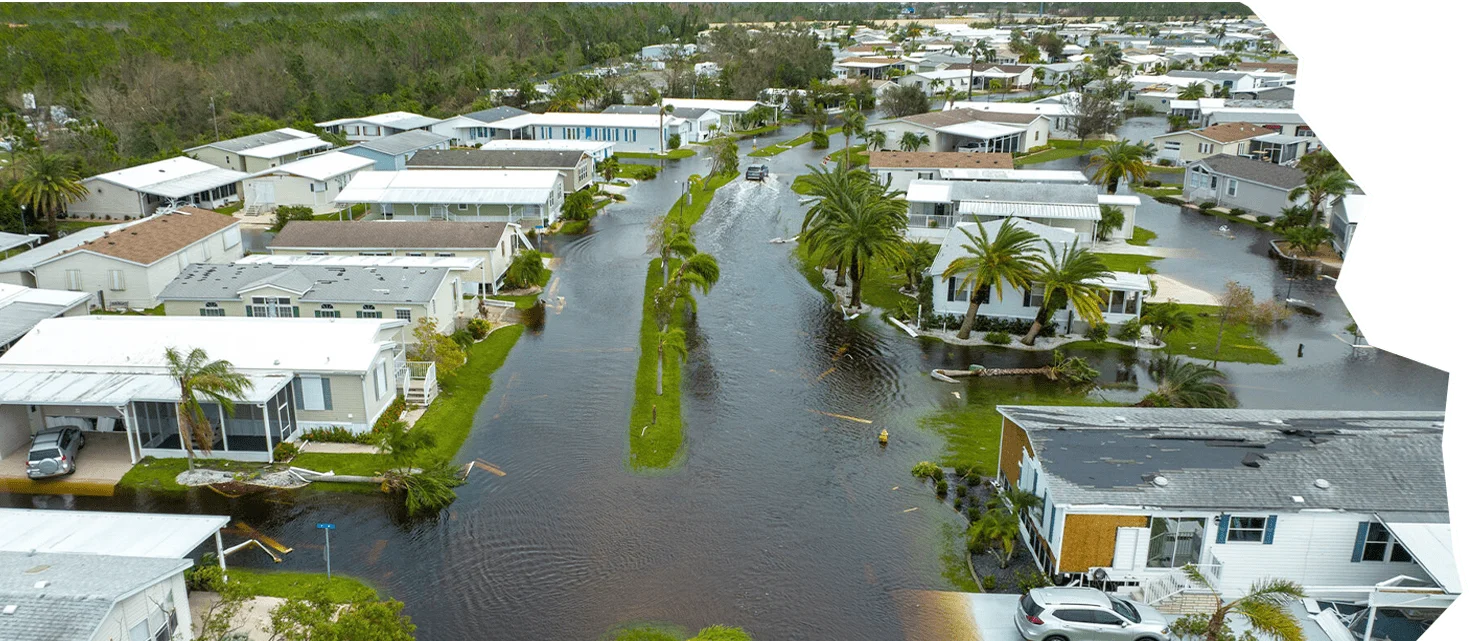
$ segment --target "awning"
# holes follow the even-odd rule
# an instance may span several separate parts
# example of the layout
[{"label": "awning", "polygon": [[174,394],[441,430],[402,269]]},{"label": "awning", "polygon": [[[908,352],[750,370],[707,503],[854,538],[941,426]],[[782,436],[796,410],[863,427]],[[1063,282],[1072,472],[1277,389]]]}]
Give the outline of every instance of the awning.
[{"label": "awning", "polygon": [[0,551],[87,554],[165,558],[184,558],[228,524],[230,517],[210,515],[175,515],[140,513],[0,508],[0,522],[7,525],[0,529]]},{"label": "awning", "polygon": [[1404,523],[1385,522],[1386,526],[1397,540],[1418,562],[1423,569],[1449,594],[1461,594],[1461,584],[1454,557],[1450,523]]},{"label": "awning", "polygon": [[[2,367],[0,371],[0,404],[97,406],[120,407],[135,401],[177,402],[181,396],[176,381],[166,374],[141,372],[59,370],[22,367]],[[291,381],[291,374],[254,374],[247,377],[253,385],[240,400],[247,403],[262,403],[270,399]]]},{"label": "awning", "polygon": [[1005,202],[983,201],[960,201],[957,207],[958,214],[1039,219],[1086,220],[1097,221],[1101,218],[1099,205],[1090,204]]}]

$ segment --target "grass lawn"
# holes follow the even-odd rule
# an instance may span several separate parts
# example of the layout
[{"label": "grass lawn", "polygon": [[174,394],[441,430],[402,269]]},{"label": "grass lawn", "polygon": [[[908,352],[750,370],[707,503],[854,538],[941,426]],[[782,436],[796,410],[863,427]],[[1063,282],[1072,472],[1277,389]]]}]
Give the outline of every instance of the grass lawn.
[{"label": "grass lawn", "polygon": [[1147,246],[1158,236],[1154,231],[1138,226],[1134,228],[1132,237],[1127,240],[1127,244],[1139,246]]},{"label": "grass lawn", "polygon": [[[342,216],[343,220],[361,220],[368,211],[368,205],[361,203],[353,205],[346,211],[347,215]],[[343,212],[341,211],[334,211],[312,216],[314,221],[338,221]]]},{"label": "grass lawn", "polygon": [[845,150],[841,150],[828,155],[826,159],[838,163],[844,163],[844,157],[848,155],[852,167],[856,167],[864,165],[868,165],[869,155],[866,151],[867,147],[864,145],[855,145]]},{"label": "grass lawn", "polygon": [[242,201],[229,206],[213,210],[218,213],[226,215],[231,215],[244,208],[244,202]]},{"label": "grass lawn", "polygon": [[[188,461],[184,458],[163,458],[145,457],[141,462],[133,466],[118,483],[118,487],[125,487],[139,489],[170,491],[184,491],[185,487],[175,483],[175,477],[188,469]],[[197,467],[247,473],[258,470],[263,466],[259,463],[234,461],[221,459],[197,459]]]},{"label": "grass lawn", "polygon": [[1115,404],[1071,391],[1066,385],[1037,377],[1002,377],[969,382],[964,393],[965,405],[938,411],[919,420],[917,425],[940,434],[945,440],[944,451],[933,461],[947,468],[974,468],[985,476],[993,475],[996,471],[1002,417],[994,408],[999,405],[1084,406],[1106,406]]},{"label": "grass lawn", "polygon": [[[532,293],[534,294],[512,295],[490,295],[486,297],[489,299],[500,300],[514,303],[517,309],[528,309],[532,307],[542,295],[542,293]],[[551,270],[544,269],[538,281],[538,286],[542,287],[546,287],[551,278]],[[543,254],[544,259],[550,257],[550,254]]]},{"label": "grass lawn", "polygon": [[[653,169],[657,175],[661,168],[657,166],[640,164],[628,163],[630,164],[621,164],[616,168],[615,177],[636,180],[654,179],[648,172]],[[648,166],[651,170],[640,169]]]},{"label": "grass lawn", "polygon": [[703,188],[692,191],[692,204],[683,205],[683,199],[679,199],[671,207],[667,215],[671,220],[682,220],[687,226],[693,225],[701,219],[709,205],[717,189],[729,183],[737,177],[737,173],[717,176],[705,182]]},{"label": "grass lawn", "polygon": [[[876,263],[868,267],[861,285],[861,300],[866,304],[883,309],[890,314],[902,318],[912,318],[917,310],[917,299],[901,293],[900,289],[906,284],[905,275],[894,268]],[[828,290],[823,287],[823,278],[820,261],[809,256],[804,245],[800,244],[795,250],[795,255],[807,280],[817,289],[829,295]],[[850,290],[847,283],[845,303],[848,303],[848,294]]]},{"label": "grass lawn", "polygon": [[[1165,339],[1167,345],[1165,349],[1168,353],[1213,361],[1218,338],[1218,320],[1215,306],[1182,304],[1182,308],[1196,316],[1193,329],[1169,333]],[[1280,356],[1262,341],[1255,330],[1246,324],[1230,324],[1224,329],[1221,350],[1216,359],[1220,361],[1275,365],[1283,362]]]},{"label": "grass lawn", "polygon": [[91,310],[90,314],[95,315],[117,315],[140,316],[161,316],[165,315],[164,306],[162,303],[154,308],[148,308],[141,311],[127,310],[129,311],[115,311],[104,309]]},{"label": "grass lawn", "polygon": [[[58,232],[67,233],[71,233],[85,228],[103,225],[111,225],[126,221],[110,220],[92,220],[66,219],[58,221]],[[37,223],[37,228],[31,229],[31,233],[45,233],[44,225],[44,221]]]},{"label": "grass lawn", "polygon": [[1109,141],[1099,140],[1085,141],[1083,145],[1077,139],[1051,139],[1047,144],[1047,148],[1015,159],[1015,166],[1027,165],[1080,156],[1087,154],[1098,148],[1113,144]]},{"label": "grass lawn", "polygon": [[1148,169],[1149,173],[1170,174],[1181,174],[1185,172],[1185,167],[1179,166],[1171,166],[1151,165]]},{"label": "grass lawn", "polygon": [[1104,261],[1110,270],[1123,272],[1147,274],[1154,274],[1157,270],[1151,265],[1161,257],[1130,254],[1096,254]]},{"label": "grass lawn", "polygon": [[[752,152],[748,155],[762,157],[773,156],[793,148],[812,142],[812,132],[807,132],[786,142],[767,146]],[[826,131],[826,133],[831,134],[838,129],[831,131]]]},{"label": "grass lawn", "polygon": [[696,150],[687,147],[672,150],[662,155],[662,154],[647,152],[615,152],[614,156],[621,159],[626,158],[653,159],[666,160],[675,160],[692,157],[696,155]]},{"label": "grass lawn", "polygon": [[1154,188],[1133,184],[1131,189],[1139,194],[1144,194],[1157,200],[1161,201],[1168,196],[1181,196],[1183,188],[1179,185],[1164,185],[1161,187]]},{"label": "grass lawn", "polygon": [[781,128],[781,125],[775,124],[753,129],[733,132],[732,135],[739,140],[758,136],[775,131]]},{"label": "grass lawn", "polygon": [[320,588],[326,587],[325,595],[329,601],[336,603],[348,603],[365,599],[378,600],[378,594],[376,590],[358,579],[337,574],[329,581],[325,574],[262,570],[246,568],[230,568],[227,572],[230,582],[241,585],[250,595],[302,599],[310,597]]},{"label": "grass lawn", "polygon": [[[659,330],[653,297],[662,280],[660,258],[655,258],[650,263],[647,272],[640,337],[640,355],[635,380],[634,398],[630,418],[630,446],[629,463],[633,469],[641,471],[661,470],[678,463],[682,452],[683,434],[683,419],[681,413],[682,370],[680,361],[668,350],[661,372],[663,394],[656,396],[657,354]],[[685,318],[683,313],[672,314],[671,327],[684,329]],[[652,405],[655,409],[656,422],[651,422]],[[669,268],[676,269],[677,263],[673,260]]]}]

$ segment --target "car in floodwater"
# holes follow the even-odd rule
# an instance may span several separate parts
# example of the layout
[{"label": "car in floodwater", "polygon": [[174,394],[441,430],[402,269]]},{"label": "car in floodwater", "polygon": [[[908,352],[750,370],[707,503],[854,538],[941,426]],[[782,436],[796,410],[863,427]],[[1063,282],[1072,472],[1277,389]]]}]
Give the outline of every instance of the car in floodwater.
[{"label": "car in floodwater", "polygon": [[769,169],[767,165],[751,165],[746,168],[745,176],[746,180],[750,180],[761,181],[765,179],[769,176]]},{"label": "car in floodwater", "polygon": [[33,479],[46,478],[70,474],[76,471],[78,453],[85,443],[85,438],[80,429],[75,427],[62,427],[43,431],[35,434],[27,456],[27,477]]}]

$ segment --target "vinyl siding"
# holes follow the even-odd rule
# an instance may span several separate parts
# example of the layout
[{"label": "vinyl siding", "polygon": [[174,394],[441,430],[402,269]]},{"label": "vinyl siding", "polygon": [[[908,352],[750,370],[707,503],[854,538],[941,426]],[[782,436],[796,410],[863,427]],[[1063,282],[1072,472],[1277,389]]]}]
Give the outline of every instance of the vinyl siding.
[{"label": "vinyl siding", "polygon": [[[1256,580],[1272,576],[1292,579],[1306,586],[1365,586],[1401,575],[1424,579],[1429,578],[1416,563],[1351,562],[1359,524],[1375,520],[1372,516],[1335,512],[1277,513],[1273,543],[1218,543],[1210,538],[1209,550],[1224,566],[1222,576],[1224,588],[1232,593],[1242,593]],[[1230,510],[1230,514],[1265,517],[1266,513]],[[1215,534],[1211,526],[1209,537]]]},{"label": "vinyl siding", "polygon": [[204,147],[188,154],[196,159],[219,167],[236,171],[248,171],[244,166],[243,158],[237,153],[227,151],[212,147]]},{"label": "vinyl siding", "polygon": [[[223,263],[233,262],[242,256],[243,242],[227,249],[224,244],[225,230],[221,230],[173,254],[146,267],[111,257],[89,252],[74,252],[36,268],[37,287],[67,290],[67,270],[79,270],[82,282],[81,291],[102,297],[95,303],[106,305],[123,302],[136,309],[158,306],[157,294],[188,264],[198,262]],[[123,291],[112,291],[109,270],[123,271],[125,287]]]},{"label": "vinyl siding", "polygon": [[[291,206],[310,206],[315,214],[319,214],[337,211],[342,208],[333,201],[341,191],[338,177],[330,178],[326,181],[327,191],[313,192],[310,186],[316,181],[300,176],[274,174],[243,180],[242,194],[247,206],[260,204],[269,207],[282,205]],[[258,202],[255,184],[269,181],[273,186],[273,202],[267,203]],[[356,171],[345,175],[350,178]]]},{"label": "vinyl siding", "polygon": [[138,192],[102,180],[86,179],[81,182],[88,190],[88,196],[67,206],[67,211],[70,215],[84,218],[93,215],[99,218],[115,219],[136,218],[144,215],[142,199]]},{"label": "vinyl siding", "polygon": [[112,610],[105,616],[92,641],[114,641],[130,639],[129,629],[141,621],[148,619],[150,633],[164,623],[164,619],[158,604],[166,602],[168,594],[173,593],[173,603],[177,613],[180,633],[175,635],[176,639],[194,638],[185,632],[189,630],[192,620],[183,576],[181,572],[115,604]]},{"label": "vinyl siding", "polygon": [[[488,287],[502,276],[513,259],[517,247],[516,232],[508,226],[504,231],[497,247],[485,250],[479,249],[404,248],[392,249],[370,248],[330,248],[314,249],[292,248],[272,248],[270,253],[284,255],[304,255],[319,251],[328,255],[355,256],[367,250],[388,252],[391,256],[404,256],[416,253],[431,257],[441,253],[448,253],[458,257],[471,257],[483,259],[482,266],[463,273],[463,283],[470,285],[485,282]],[[507,247],[506,256],[499,250],[503,244]],[[474,292],[474,287],[467,287],[465,291]]]},{"label": "vinyl siding", "polygon": [[336,374],[323,377],[330,382],[333,409],[329,410],[296,410],[297,420],[306,429],[319,425],[341,425],[357,431],[365,431],[387,403],[374,402],[371,396],[365,397],[364,376],[359,374]]}]

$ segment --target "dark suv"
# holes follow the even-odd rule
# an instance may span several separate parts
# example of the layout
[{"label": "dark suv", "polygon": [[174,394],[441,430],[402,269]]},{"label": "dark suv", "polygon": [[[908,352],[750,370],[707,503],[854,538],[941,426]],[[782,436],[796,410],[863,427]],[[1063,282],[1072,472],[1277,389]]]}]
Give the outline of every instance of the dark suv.
[{"label": "dark suv", "polygon": [[32,479],[45,478],[75,473],[78,453],[85,443],[85,438],[81,430],[75,427],[62,427],[43,431],[35,435],[27,456],[27,476]]}]

